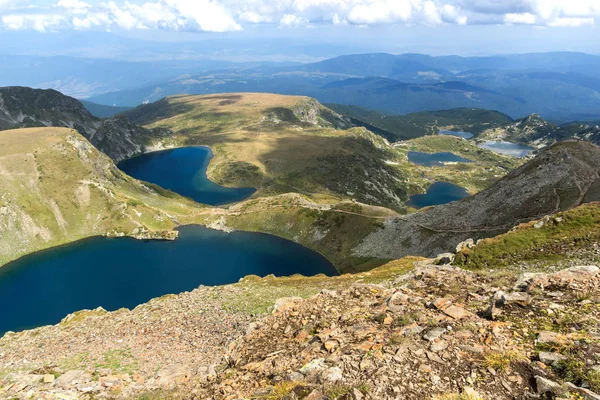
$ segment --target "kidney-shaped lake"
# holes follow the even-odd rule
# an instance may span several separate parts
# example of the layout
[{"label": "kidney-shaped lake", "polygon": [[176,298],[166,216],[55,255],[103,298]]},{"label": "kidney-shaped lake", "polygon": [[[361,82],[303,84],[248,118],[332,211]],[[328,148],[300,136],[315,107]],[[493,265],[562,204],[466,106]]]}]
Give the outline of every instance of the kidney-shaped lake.
[{"label": "kidney-shaped lake", "polygon": [[244,200],[257,191],[253,188],[229,188],[221,186],[208,179],[206,172],[208,166],[213,156],[212,151],[206,147],[184,147],[144,154],[121,162],[117,165],[122,171],[135,178],[155,184],[201,203],[212,205],[220,205]]},{"label": "kidney-shaped lake", "polygon": [[242,232],[226,233],[197,226],[180,227],[180,238],[174,242],[160,241],[140,241],[128,238],[93,238],[26,256],[0,269],[0,336],[8,330],[18,330],[57,323],[69,313],[83,309],[92,309],[100,306],[110,311],[124,307],[131,308],[158,296],[192,290],[200,285],[216,285],[232,283],[247,275],[253,274],[261,276],[272,274],[279,276],[298,274],[310,276],[322,273],[329,275],[337,274],[333,265],[321,255],[293,242],[265,234]]}]

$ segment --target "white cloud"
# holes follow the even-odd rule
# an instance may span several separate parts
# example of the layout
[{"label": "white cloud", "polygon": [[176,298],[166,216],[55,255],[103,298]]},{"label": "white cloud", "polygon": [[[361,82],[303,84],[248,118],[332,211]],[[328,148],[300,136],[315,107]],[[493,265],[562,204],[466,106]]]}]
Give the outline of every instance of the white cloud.
[{"label": "white cloud", "polygon": [[7,30],[15,30],[28,29],[37,31],[42,33],[57,30],[64,22],[65,18],[60,15],[29,14],[19,15],[15,14],[11,14],[2,16],[2,23]]},{"label": "white cloud", "polygon": [[302,17],[296,16],[298,15],[289,14],[285,14],[281,19],[279,23],[280,27],[291,27],[304,25],[308,25],[308,20]]},{"label": "white cloud", "polygon": [[54,6],[32,6],[28,0],[0,0],[0,29],[33,29],[41,31],[60,29],[70,29],[117,28],[129,30],[136,29],[155,29],[177,31],[194,31],[225,32],[242,30],[243,25],[258,24],[275,24],[281,27],[294,26],[313,26],[317,24],[350,24],[361,26],[380,24],[432,25],[449,24],[522,24],[553,27],[574,27],[593,24],[600,20],[600,0],[55,0]]},{"label": "white cloud", "polygon": [[513,13],[509,13],[504,16],[504,22],[508,24],[520,24],[533,25],[537,23],[537,17],[530,13],[519,13],[521,14]]}]

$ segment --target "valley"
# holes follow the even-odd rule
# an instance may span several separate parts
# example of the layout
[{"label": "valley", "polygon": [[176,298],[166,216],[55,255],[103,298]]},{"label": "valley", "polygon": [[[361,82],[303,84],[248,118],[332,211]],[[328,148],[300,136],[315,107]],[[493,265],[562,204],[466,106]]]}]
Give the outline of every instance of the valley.
[{"label": "valley", "polygon": [[[0,306],[7,307],[23,287],[37,294],[11,308],[16,311],[0,325],[0,332],[37,328],[0,337],[0,375],[0,393],[21,396],[22,385],[35,395],[84,396],[182,398],[191,391],[201,397],[213,393],[281,399],[296,390],[325,394],[338,390],[375,399],[401,385],[387,373],[372,376],[365,360],[386,368],[404,368],[407,364],[391,355],[410,344],[410,360],[428,366],[418,370],[410,382],[420,382],[431,374],[442,376],[448,359],[470,351],[458,346],[465,340],[488,357],[518,345],[520,353],[532,352],[536,344],[512,328],[496,334],[500,345],[480,344],[477,336],[453,336],[472,326],[494,331],[494,317],[487,317],[486,299],[500,290],[510,292],[520,270],[571,276],[560,270],[598,261],[594,231],[600,191],[600,147],[573,135],[519,136],[525,123],[474,110],[451,110],[419,116],[419,127],[409,131],[405,121],[390,126],[337,112],[308,97],[255,93],[172,96],[105,119],[94,117],[76,100],[52,91],[10,88],[0,90],[5,105],[0,116],[0,188],[6,188],[0,204]],[[519,385],[531,374],[547,379],[571,381],[560,370],[534,371],[527,360],[508,361],[518,372],[495,371],[492,385],[471,384],[474,391],[497,398],[503,390],[519,395],[536,388]],[[499,140],[536,147],[532,154],[507,155],[482,148],[482,143]],[[466,369],[491,379],[482,360],[461,355],[461,368],[448,379],[463,379]],[[403,385],[404,393],[432,396],[456,391],[454,385]],[[573,301],[580,294],[564,281],[565,311],[571,318],[582,318]],[[597,267],[590,267],[580,282],[590,288],[597,286]],[[289,386],[274,378],[285,371],[302,371]],[[339,367],[345,378],[344,388],[324,376]],[[550,295],[533,291],[531,307],[542,307]],[[420,338],[445,325],[444,340]],[[500,274],[490,271],[490,256],[503,260]],[[474,133],[472,138],[440,133],[444,128]],[[521,322],[521,312],[509,307],[505,316]],[[422,300],[414,302],[390,300],[408,294]],[[593,373],[585,371],[583,381],[595,384]],[[340,303],[351,311],[345,318],[339,311]],[[281,337],[281,347],[264,339]],[[593,351],[594,345],[583,345],[576,351]],[[17,360],[24,357],[32,361],[27,366]],[[84,338],[93,336],[94,349]],[[535,326],[546,326],[541,316]],[[34,355],[39,346],[49,350]]]}]

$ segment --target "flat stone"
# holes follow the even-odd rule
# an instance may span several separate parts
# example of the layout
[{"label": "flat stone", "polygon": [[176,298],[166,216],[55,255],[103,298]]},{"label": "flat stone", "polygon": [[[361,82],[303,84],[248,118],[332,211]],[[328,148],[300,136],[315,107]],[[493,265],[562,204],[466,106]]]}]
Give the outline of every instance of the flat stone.
[{"label": "flat stone", "polygon": [[483,354],[485,350],[482,346],[476,345],[461,345],[457,346],[462,350],[468,352],[476,354]]},{"label": "flat stone", "polygon": [[432,361],[436,362],[440,364],[444,364],[445,362],[436,354],[432,352],[426,352],[427,358]]},{"label": "flat stone", "polygon": [[67,372],[59,377],[55,381],[55,386],[59,387],[66,388],[72,387],[78,384],[83,384],[91,382],[92,378],[90,374],[80,370],[73,370]]},{"label": "flat stone", "polygon": [[427,332],[422,338],[428,341],[432,341],[438,338],[445,333],[446,333],[446,329],[445,328],[441,328],[437,327],[439,328],[434,328],[428,331]]},{"label": "flat stone", "polygon": [[447,342],[443,340],[438,340],[440,341],[433,342],[430,347],[430,350],[434,352],[437,352],[442,351],[448,348],[448,344]]},{"label": "flat stone", "polygon": [[402,330],[402,334],[406,336],[412,336],[417,335],[424,331],[425,329],[426,328],[422,327],[415,323],[412,324],[407,326]]},{"label": "flat stone", "polygon": [[51,374],[46,374],[45,376],[44,374],[43,382],[46,383],[53,383],[55,380],[55,376]]},{"label": "flat stone", "polygon": [[443,310],[444,313],[452,318],[457,319],[461,319],[466,318],[472,315],[471,313],[462,308],[457,306],[451,305]]},{"label": "flat stone", "polygon": [[439,310],[443,310],[450,306],[452,303],[452,301],[450,299],[446,298],[439,298],[432,303],[435,308]]},{"label": "flat stone", "polygon": [[515,304],[521,305],[522,306],[526,306],[530,304],[532,300],[532,296],[527,293],[523,292],[510,292],[512,293],[505,294],[504,297],[504,303],[508,305]]}]

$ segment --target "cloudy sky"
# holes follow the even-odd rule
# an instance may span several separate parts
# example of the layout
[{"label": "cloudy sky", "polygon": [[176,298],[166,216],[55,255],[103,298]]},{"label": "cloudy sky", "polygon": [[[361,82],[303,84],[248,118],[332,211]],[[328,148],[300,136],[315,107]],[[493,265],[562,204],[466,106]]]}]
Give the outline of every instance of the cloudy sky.
[{"label": "cloudy sky", "polygon": [[397,51],[423,49],[432,53],[481,53],[562,50],[573,50],[599,53],[600,0],[111,0],[0,0],[0,34],[14,38],[16,33],[47,35],[106,32],[149,40],[192,40],[196,37],[205,39],[214,33],[230,40],[256,38],[268,39],[289,38],[308,41],[326,37],[339,42],[357,42],[357,50],[363,50],[365,44],[372,43],[373,50]]}]

